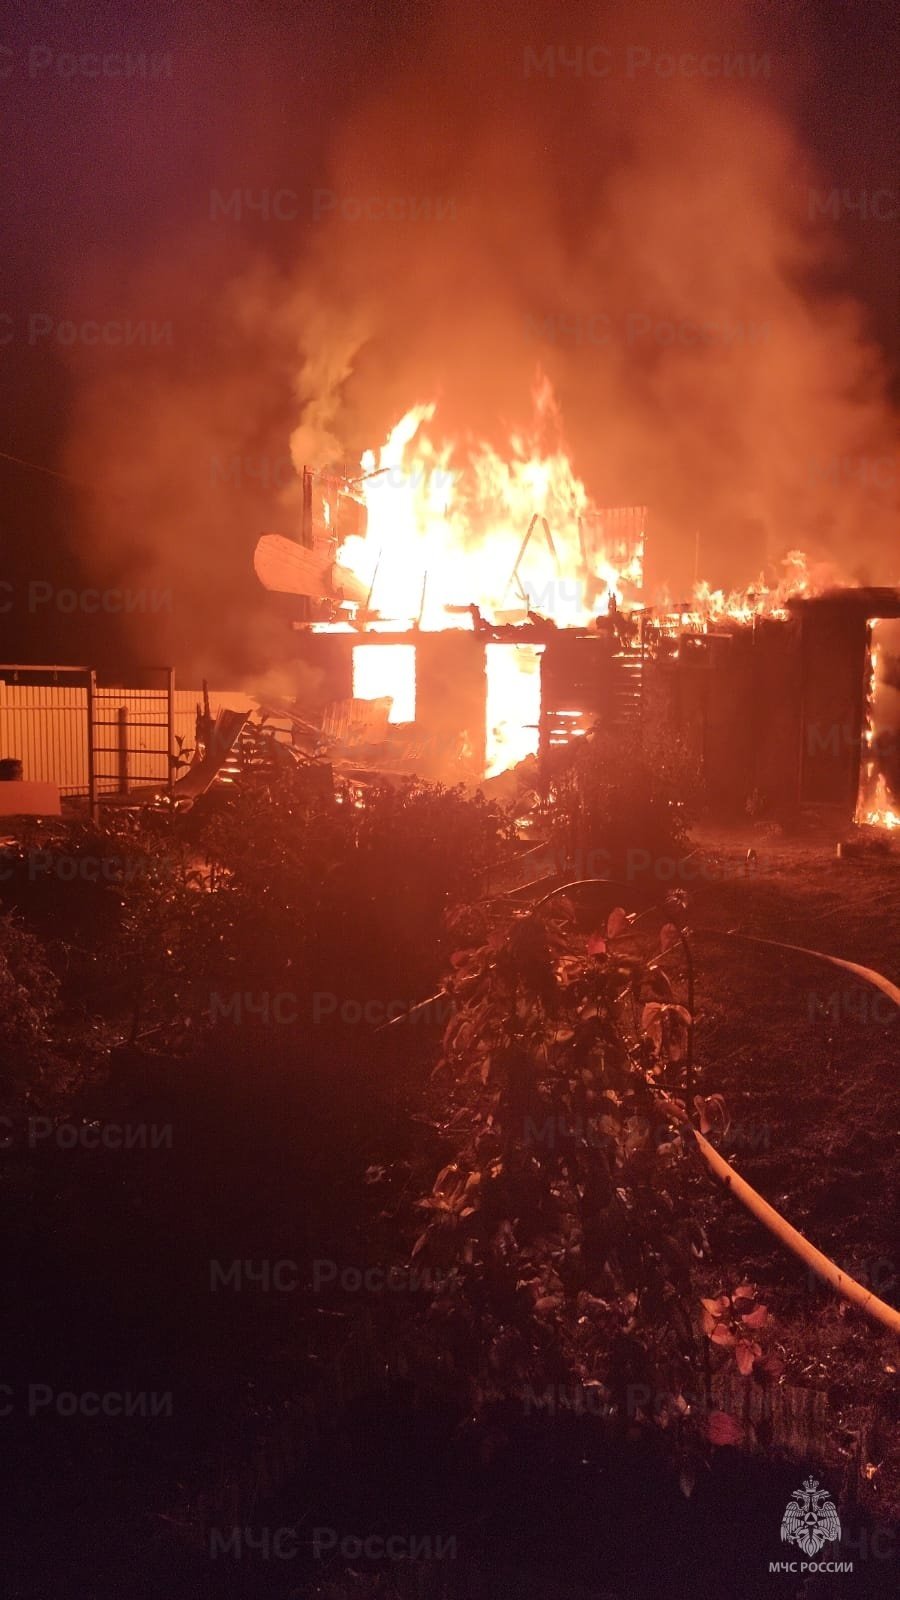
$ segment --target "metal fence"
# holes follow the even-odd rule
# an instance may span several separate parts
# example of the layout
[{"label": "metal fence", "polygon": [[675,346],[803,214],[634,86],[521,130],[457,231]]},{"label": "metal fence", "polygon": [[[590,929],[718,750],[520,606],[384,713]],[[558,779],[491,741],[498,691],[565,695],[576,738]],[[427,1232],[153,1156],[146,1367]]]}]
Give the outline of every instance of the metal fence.
[{"label": "metal fence", "polygon": [[[0,666],[0,756],[22,761],[24,779],[54,783],[63,797],[85,797],[92,808],[105,797],[129,794],[133,789],[151,786],[167,787],[177,771],[169,757],[190,752],[194,744],[196,708],[202,693],[192,689],[176,689],[169,669],[158,669],[154,686],[138,688],[101,684],[92,668]],[[221,691],[209,697],[213,715],[223,703],[244,710],[252,701],[242,692]]]},{"label": "metal fence", "polygon": [[26,780],[54,782],[64,796],[88,794],[90,789],[88,736],[88,688],[86,683],[69,683],[65,679],[42,683],[10,681],[6,669],[0,669],[0,756],[21,760]]}]

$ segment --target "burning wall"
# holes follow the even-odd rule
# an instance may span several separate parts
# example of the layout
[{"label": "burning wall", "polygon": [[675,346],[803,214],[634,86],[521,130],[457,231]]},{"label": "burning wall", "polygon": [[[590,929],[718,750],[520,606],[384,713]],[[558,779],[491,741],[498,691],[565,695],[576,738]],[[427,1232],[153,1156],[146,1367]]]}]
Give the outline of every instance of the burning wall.
[{"label": "burning wall", "polygon": [[882,603],[883,615],[870,618],[867,631],[868,666],[865,695],[863,749],[856,820],[894,829],[900,828],[900,619]]},{"label": "burning wall", "polygon": [[[428,777],[494,777],[529,757],[539,756],[544,774],[556,754],[597,727],[617,732],[634,723],[650,745],[674,730],[702,770],[709,803],[727,812],[749,806],[786,811],[808,802],[856,809],[864,718],[865,619],[879,592],[827,589],[828,572],[792,550],[772,577],[730,595],[699,580],[689,600],[648,606],[642,596],[646,517],[644,508],[593,509],[564,449],[560,416],[546,379],[536,387],[534,428],[512,435],[505,457],[482,441],[442,442],[432,431],[436,406],[415,407],[393,428],[381,450],[365,452],[358,476],[304,472],[310,509],[295,570],[257,559],[257,571],[273,587],[293,584],[329,620],[311,621],[312,634],[348,635],[353,695],[365,701],[388,695],[389,721],[426,730],[432,756],[416,768]],[[875,671],[869,696],[870,752],[865,768],[864,815],[890,820],[884,768],[893,735],[876,727],[893,692]],[[438,696],[420,700],[418,682],[425,638],[448,635]],[[455,687],[464,660],[467,692],[459,707]],[[460,634],[475,634],[462,651],[449,642]],[[433,735],[440,702],[441,734]],[[348,531],[346,502],[355,513]]]},{"label": "burning wall", "polygon": [[[625,648],[596,630],[559,630],[538,647],[515,645],[513,629],[504,630],[504,642],[489,643],[465,630],[372,635],[302,632],[297,642],[304,661],[318,664],[325,694],[338,700],[351,692],[354,652],[362,649],[389,660],[393,649],[415,652],[415,726],[398,729],[394,744],[371,754],[375,763],[396,760],[402,769],[451,782],[494,775],[524,756],[539,754],[545,774],[552,769],[556,749],[596,728],[614,732],[638,729],[648,750],[677,743],[695,772],[713,815],[746,816],[748,803],[763,815],[791,815],[803,806],[826,807],[842,819],[896,826],[900,693],[892,651],[900,636],[900,590],[845,590],[790,603],[783,615],[744,623],[733,618],[703,632],[645,619],[638,639]],[[514,651],[534,650],[531,700],[512,717],[506,698]],[[637,681],[622,677],[628,666],[639,667]],[[491,670],[491,653],[506,665]]]},{"label": "burning wall", "polygon": [[899,623],[885,621],[873,627],[871,618],[900,618],[900,589],[840,589],[788,602],[784,620],[765,619],[690,641],[701,648],[680,650],[678,663],[664,661],[649,666],[647,700],[681,732],[703,769],[707,795],[717,809],[738,812],[750,798],[766,813],[789,813],[801,806],[828,808],[843,820],[896,826],[888,774],[900,775],[897,763],[900,695],[889,680],[889,642],[900,638]]}]

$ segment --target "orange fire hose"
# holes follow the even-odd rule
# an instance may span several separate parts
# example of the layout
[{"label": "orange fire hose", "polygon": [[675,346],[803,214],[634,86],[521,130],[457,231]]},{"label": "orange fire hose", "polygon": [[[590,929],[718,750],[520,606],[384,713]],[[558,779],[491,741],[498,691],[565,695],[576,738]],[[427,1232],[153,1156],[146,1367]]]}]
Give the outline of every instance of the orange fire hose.
[{"label": "orange fire hose", "polygon": [[691,929],[691,936],[737,939],[743,942],[796,953],[822,961],[850,972],[862,981],[872,984],[900,1007],[900,989],[876,970],[820,951],[742,933],[732,930],[720,930],[708,928]]},{"label": "orange fire hose", "polygon": [[700,1149],[712,1171],[746,1208],[769,1229],[771,1233],[841,1295],[896,1334],[900,1334],[900,1313],[842,1271],[790,1224],[767,1202],[729,1165],[697,1129],[692,1129]]},{"label": "orange fire hose", "polygon": [[[701,1152],[713,1172],[748,1210],[769,1229],[772,1234],[839,1294],[896,1334],[900,1334],[900,1313],[846,1274],[793,1227],[767,1202],[723,1159],[698,1130],[692,1129]],[[744,934],[699,928],[693,935],[734,938],[745,942],[798,953],[839,967],[877,988],[900,1007],[900,989],[875,970],[819,951]]]},{"label": "orange fire hose", "polygon": [[[900,1313],[845,1273],[790,1224],[729,1165],[698,1130],[690,1126],[701,1152],[712,1172],[739,1201],[784,1245],[839,1294],[894,1333],[900,1335]],[[731,931],[702,928],[692,930],[691,936],[724,937],[804,955],[843,969],[880,990],[900,1008],[900,989],[875,970],[819,951]],[[442,997],[446,991],[441,991],[380,1028],[392,1027]],[[681,1120],[688,1120],[683,1112],[677,1113],[673,1102],[669,1100],[669,1109]],[[565,889],[581,887],[584,882],[597,882],[605,880],[583,880],[574,884],[564,885]]]}]

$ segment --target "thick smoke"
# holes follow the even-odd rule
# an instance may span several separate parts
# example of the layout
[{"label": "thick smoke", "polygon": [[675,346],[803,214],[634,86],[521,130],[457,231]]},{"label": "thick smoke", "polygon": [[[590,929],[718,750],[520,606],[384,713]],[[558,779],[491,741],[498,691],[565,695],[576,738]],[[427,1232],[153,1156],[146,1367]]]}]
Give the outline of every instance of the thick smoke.
[{"label": "thick smoke", "polygon": [[[259,531],[293,531],[298,497],[284,460],[321,465],[377,444],[410,404],[436,399],[435,432],[483,436],[500,448],[512,427],[527,422],[536,369],[549,373],[562,409],[575,467],[599,505],[644,504],[650,508],[651,577],[674,588],[690,584],[696,564],[712,584],[743,585],[797,546],[860,580],[891,581],[896,439],[881,362],[858,305],[838,289],[843,263],[822,206],[833,180],[815,169],[793,129],[793,108],[816,84],[804,60],[803,7],[655,5],[553,7],[537,0],[448,0],[398,39],[395,65],[341,117],[326,168],[305,175],[296,230],[208,261],[198,235],[171,245],[139,273],[140,296],[187,331],[191,348],[161,349],[155,369],[82,378],[70,455],[73,472],[99,485],[83,530],[98,554],[147,582],[172,584],[181,611],[173,644],[223,671],[258,666],[275,646],[270,603],[255,590],[249,558]],[[246,472],[226,491],[210,463],[238,458],[269,462],[269,484]],[[277,189],[288,156],[268,183]]]}]

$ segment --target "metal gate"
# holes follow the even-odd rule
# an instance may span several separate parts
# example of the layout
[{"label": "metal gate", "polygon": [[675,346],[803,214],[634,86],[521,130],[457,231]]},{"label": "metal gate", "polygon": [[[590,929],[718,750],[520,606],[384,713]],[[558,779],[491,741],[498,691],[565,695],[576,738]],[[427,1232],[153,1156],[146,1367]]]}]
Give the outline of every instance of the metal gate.
[{"label": "metal gate", "polygon": [[174,675],[171,669],[154,669],[153,676],[161,679],[157,686],[137,689],[97,684],[94,673],[89,702],[88,734],[94,801],[113,795],[127,795],[134,787],[159,786],[171,787],[173,773],[174,729]]}]

